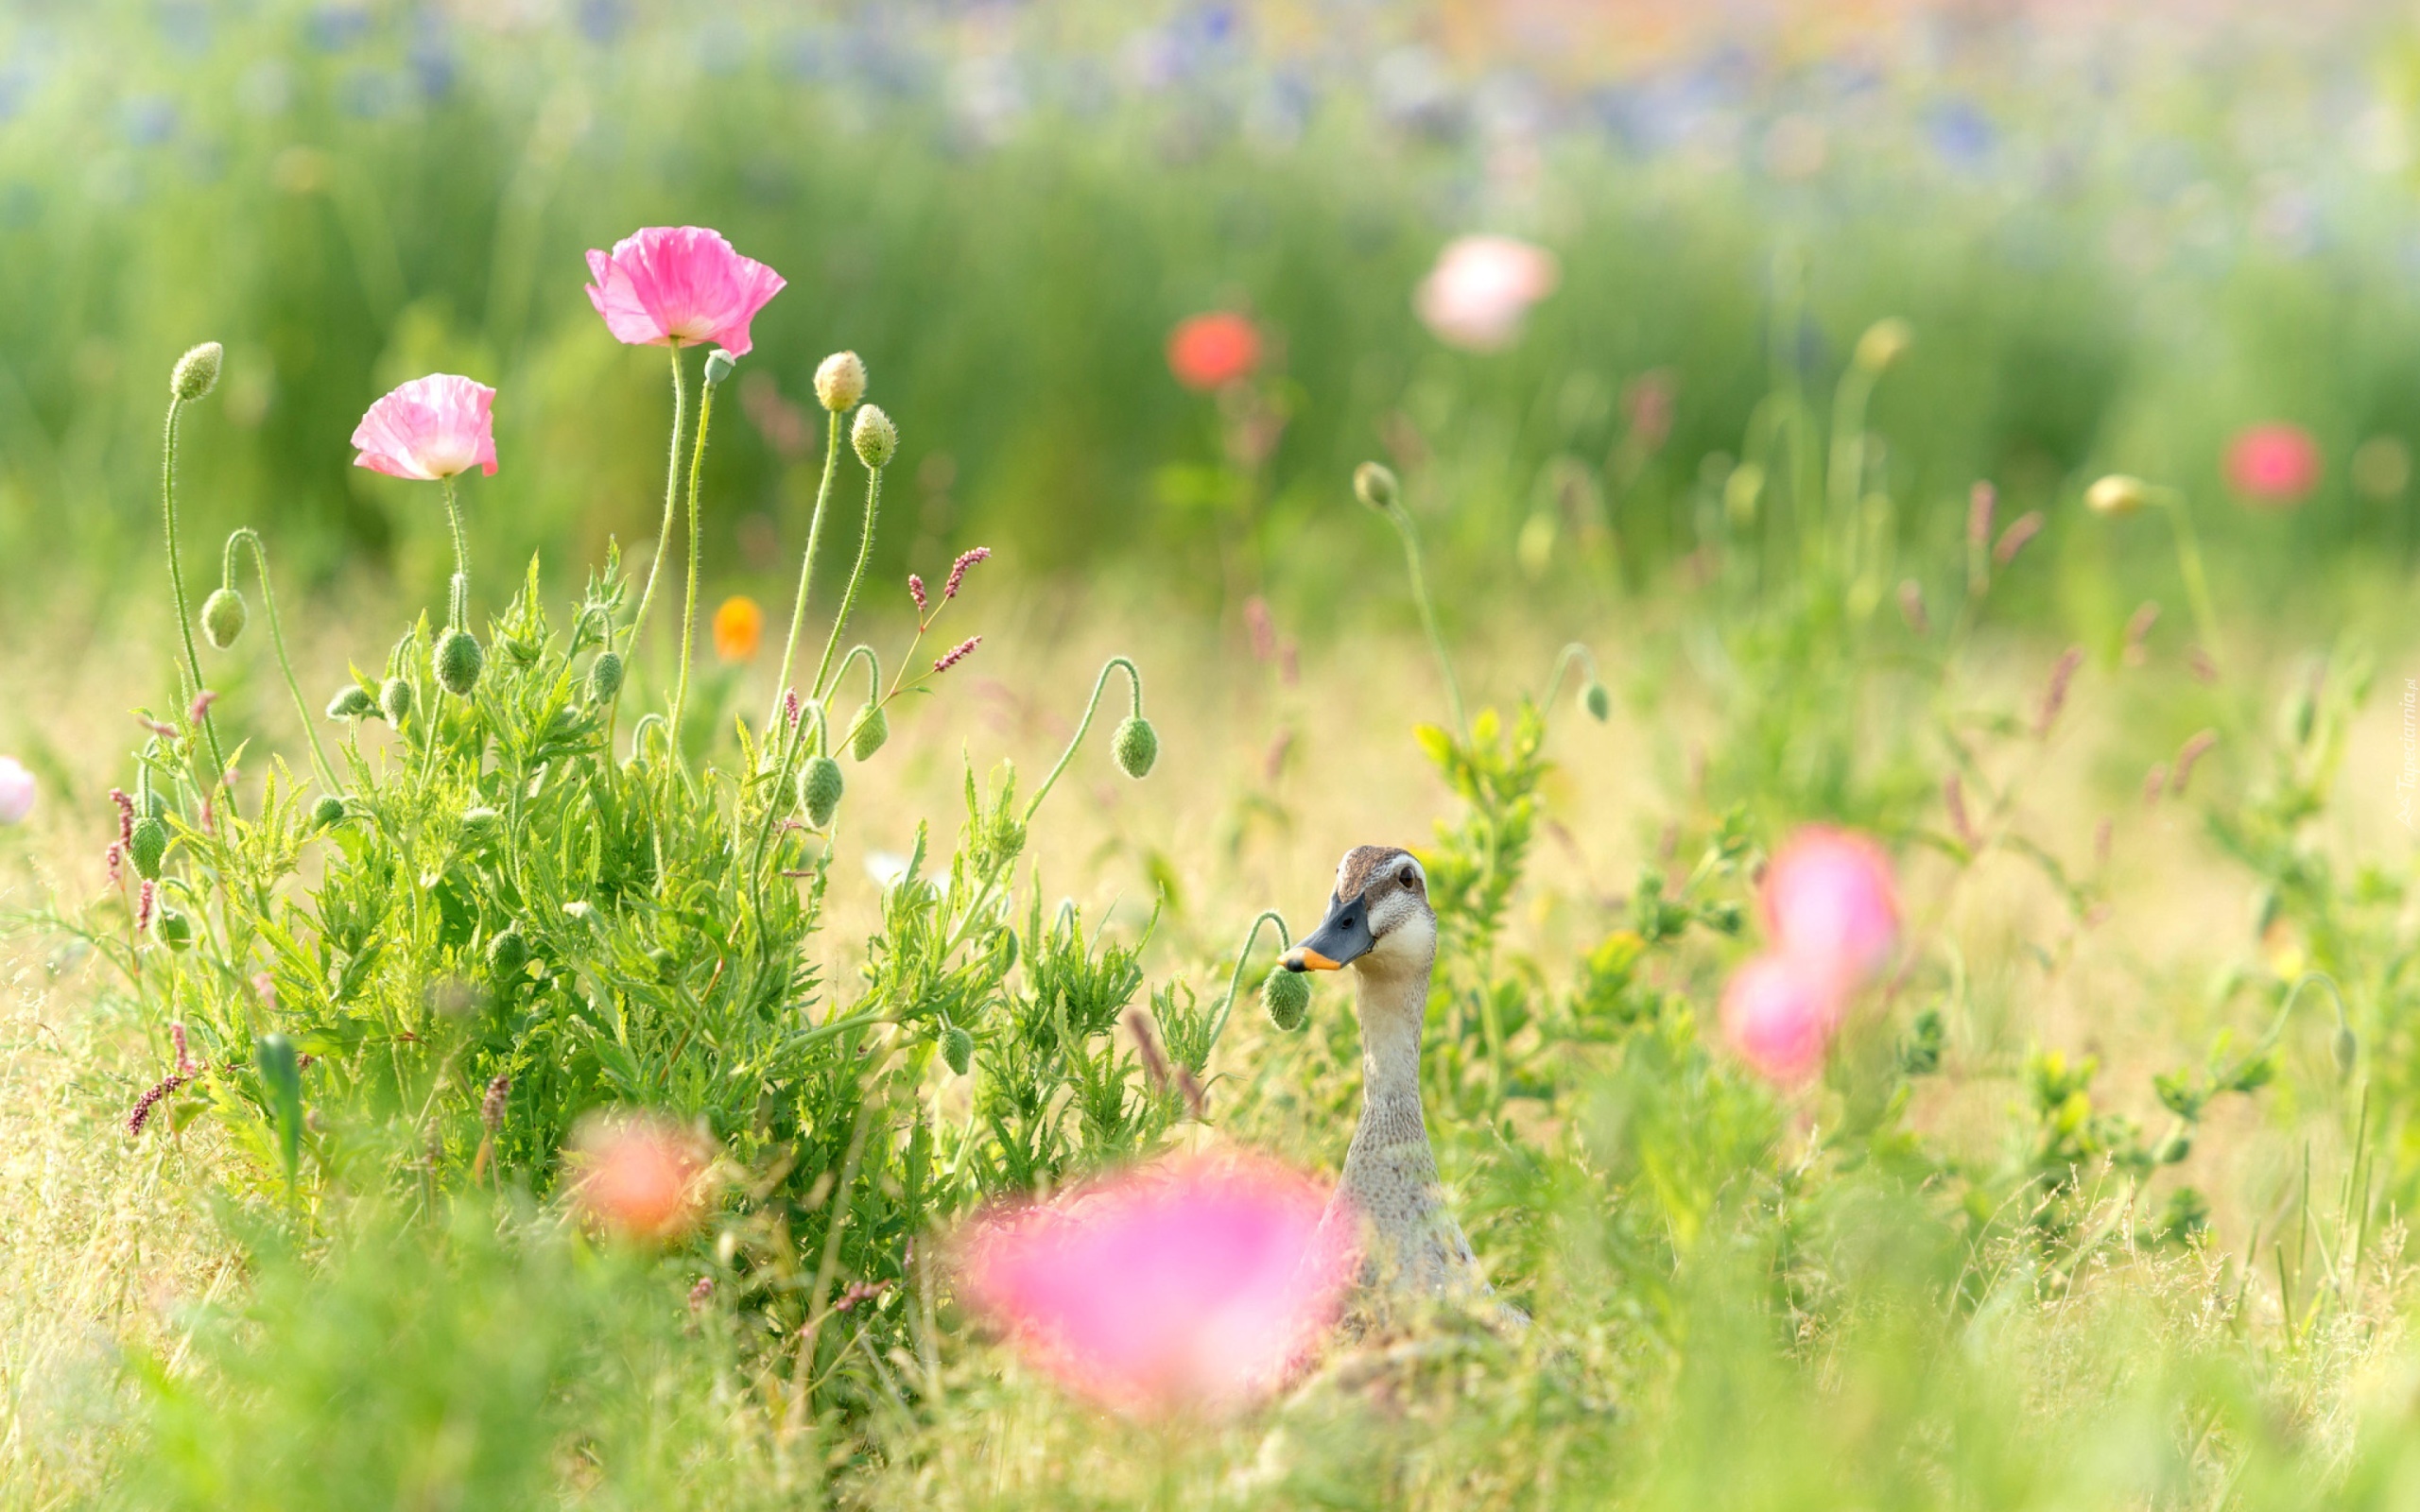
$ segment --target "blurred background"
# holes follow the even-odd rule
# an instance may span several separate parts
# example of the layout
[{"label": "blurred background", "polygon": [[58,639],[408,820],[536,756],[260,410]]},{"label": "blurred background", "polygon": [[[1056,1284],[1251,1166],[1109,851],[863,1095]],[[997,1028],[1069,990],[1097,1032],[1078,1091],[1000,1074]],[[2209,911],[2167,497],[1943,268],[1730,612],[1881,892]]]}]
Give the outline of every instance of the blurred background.
[{"label": "blurred background", "polygon": [[[495,384],[502,472],[467,491],[478,555],[582,571],[608,537],[651,543],[663,484],[664,364],[614,342],[582,297],[583,255],[647,223],[710,224],[786,275],[716,430],[707,499],[709,579],[784,603],[821,449],[808,375],[828,350],[860,351],[905,439],[880,564],[889,575],[989,542],[1011,572],[1103,585],[1148,581],[1152,600],[1234,613],[1256,592],[1312,620],[1398,590],[1357,561],[1371,544],[1345,479],[1369,455],[1403,469],[1453,600],[1516,588],[1603,607],[1697,549],[1766,396],[1797,385],[1824,399],[1872,321],[1902,318],[1912,339],[1871,412],[1903,536],[1954,544],[1976,479],[1997,484],[2002,518],[2073,510],[2090,475],[2120,467],[2193,490],[2230,593],[2279,611],[2411,554],[2410,447],[2420,435],[2420,206],[2413,198],[2420,41],[2410,8],[2351,5],[1443,0],[681,5],[609,0],[8,0],[0,53],[0,629],[71,605],[90,622],[152,587],[159,430],[168,364],[195,340],[226,342],[219,411],[187,428],[192,541],[246,523],[269,530],[289,591],[439,580],[445,530],[427,495],[350,467],[353,423],[390,384],[440,369]],[[1537,249],[1535,317],[1474,325],[1415,296],[1455,239],[1482,232]],[[2104,575],[2166,570],[2164,542],[2060,556],[2011,590],[2028,613],[2112,638],[2137,594]],[[1178,324],[1207,313],[1248,321],[1241,369],[1184,371]]]}]

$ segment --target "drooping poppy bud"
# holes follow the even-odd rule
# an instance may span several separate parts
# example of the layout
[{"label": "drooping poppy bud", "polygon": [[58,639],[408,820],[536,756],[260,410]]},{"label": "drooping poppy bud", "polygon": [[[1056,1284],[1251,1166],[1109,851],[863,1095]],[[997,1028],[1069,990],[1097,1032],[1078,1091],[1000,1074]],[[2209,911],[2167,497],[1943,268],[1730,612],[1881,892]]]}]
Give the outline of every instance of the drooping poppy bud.
[{"label": "drooping poppy bud", "polygon": [[1147,776],[1155,763],[1159,748],[1157,734],[1150,722],[1138,715],[1132,715],[1121,722],[1115,734],[1113,748],[1117,765],[1131,779],[1141,780]]},{"label": "drooping poppy bud", "polygon": [[889,732],[887,715],[881,707],[870,704],[861,708],[855,722],[851,749],[854,758],[860,763],[870,760],[887,741]]},{"label": "drooping poppy bud", "polygon": [[812,823],[820,829],[829,823],[843,794],[844,782],[838,764],[828,756],[818,756],[808,762],[801,779],[801,799]]},{"label": "drooping poppy bud", "polygon": [[961,1076],[967,1074],[971,1069],[974,1042],[970,1031],[956,1025],[952,1025],[944,1030],[941,1043],[942,1057],[953,1073]]},{"label": "drooping poppy bud", "polygon": [[379,706],[382,713],[389,723],[400,728],[410,714],[414,705],[415,696],[412,684],[405,678],[398,676],[387,679],[380,692]]},{"label": "drooping poppy bud", "polygon": [[483,669],[484,654],[478,642],[467,629],[452,628],[442,633],[432,655],[432,668],[438,682],[447,692],[458,697],[467,697],[475,687]]},{"label": "drooping poppy bud", "polygon": [[1280,1030],[1290,1033],[1301,1028],[1306,1021],[1311,990],[1306,974],[1279,968],[1271,971],[1264,980],[1261,994],[1263,1006],[1272,1023]]},{"label": "drooping poppy bud", "polygon": [[233,588],[223,586],[212,593],[205,601],[200,617],[204,636],[215,648],[221,650],[229,649],[240,636],[248,622],[248,607],[242,595]]},{"label": "drooping poppy bud", "polygon": [[588,696],[593,702],[602,703],[612,701],[623,683],[624,661],[617,653],[608,651],[599,655],[590,668],[587,682]]},{"label": "drooping poppy bud", "polygon": [[365,689],[354,683],[348,683],[330,698],[325,710],[326,715],[333,719],[358,719],[369,716],[379,712],[378,704]]}]

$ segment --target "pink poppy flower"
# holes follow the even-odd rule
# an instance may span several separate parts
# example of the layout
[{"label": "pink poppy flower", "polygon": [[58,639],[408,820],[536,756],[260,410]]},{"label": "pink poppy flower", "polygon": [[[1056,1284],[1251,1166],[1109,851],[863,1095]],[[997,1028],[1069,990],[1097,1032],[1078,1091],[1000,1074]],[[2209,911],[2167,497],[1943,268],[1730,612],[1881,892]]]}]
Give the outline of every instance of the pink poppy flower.
[{"label": "pink poppy flower", "polygon": [[15,825],[26,819],[35,805],[37,791],[35,779],[16,757],[0,756],[0,826]]},{"label": "pink poppy flower", "polygon": [[646,228],[617,243],[611,254],[591,249],[586,255],[594,282],[585,290],[613,335],[626,344],[683,346],[712,341],[737,357],[751,351],[750,322],[786,282],[769,266],[739,255],[720,233],[704,228]]},{"label": "pink poppy flower", "polygon": [[1249,318],[1228,311],[1193,316],[1175,326],[1167,341],[1166,357],[1172,375],[1185,387],[1203,392],[1215,391],[1251,376],[1260,361],[1262,341],[1258,330]]},{"label": "pink poppy flower", "polygon": [[963,1246],[960,1272],[969,1300],[1037,1364],[1071,1389],[1108,1406],[1142,1412],[1237,1406],[1276,1387],[1336,1318],[1357,1258],[1349,1247],[1319,1232],[1327,1194],[1316,1184],[1262,1157],[1174,1157],[1045,1203],[979,1220]]},{"label": "pink poppy flower", "polygon": [[600,1227],[628,1240],[657,1245],[678,1238],[694,1227],[701,1213],[706,1162],[700,1142],[685,1130],[653,1118],[596,1114],[584,1122],[573,1136],[569,1164],[575,1176],[574,1197],[579,1208]]},{"label": "pink poppy flower", "polygon": [[2248,427],[2234,438],[2224,455],[2224,471],[2229,486],[2254,505],[2283,508],[2298,503],[2314,490],[2320,482],[2323,465],[2319,447],[2307,429],[2287,422],[2268,422]]},{"label": "pink poppy flower", "polygon": [[1414,309],[1419,318],[1439,339],[1452,346],[1475,352],[1494,352],[1512,344],[1530,307],[1551,293],[1560,282],[1560,265],[1550,252],[1529,243],[1499,235],[1469,235],[1449,242],[1415,291]]},{"label": "pink poppy flower", "polygon": [[354,464],[389,475],[419,481],[454,476],[476,465],[488,476],[498,471],[491,410],[496,390],[461,376],[437,373],[404,384],[376,402],[366,414],[350,439],[359,452]]},{"label": "pink poppy flower", "polygon": [[1820,1070],[1842,1014],[1839,980],[1817,964],[1772,954],[1754,958],[1735,971],[1720,1000],[1720,1022],[1727,1043],[1755,1073],[1779,1085],[1793,1085],[1805,1081]]},{"label": "pink poppy flower", "polygon": [[1891,863],[1879,847],[1862,835],[1825,826],[1811,826],[1798,831],[1772,860],[1762,883],[1760,903],[1768,936],[1779,953],[1801,965],[1850,979],[1870,974],[1883,966],[1896,940],[1899,914]]}]

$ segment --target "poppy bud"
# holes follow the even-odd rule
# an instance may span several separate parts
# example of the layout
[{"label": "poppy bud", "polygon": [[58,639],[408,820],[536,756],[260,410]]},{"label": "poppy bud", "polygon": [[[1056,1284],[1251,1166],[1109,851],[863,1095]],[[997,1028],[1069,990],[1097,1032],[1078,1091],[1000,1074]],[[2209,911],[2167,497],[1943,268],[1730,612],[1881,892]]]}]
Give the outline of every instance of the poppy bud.
[{"label": "poppy bud", "polygon": [[2130,475],[2113,473],[2100,478],[2086,490],[2085,503],[2094,512],[2110,516],[2119,516],[2136,512],[2149,502],[2149,486],[2140,479]]},{"label": "poppy bud", "polygon": [[944,1030],[941,1041],[942,1057],[953,1073],[961,1076],[967,1074],[971,1067],[974,1045],[971,1034],[962,1027],[952,1025]]},{"label": "poppy bud", "polygon": [[1908,350],[1913,339],[1912,329],[1906,320],[1893,318],[1876,322],[1862,334],[1855,349],[1854,359],[1857,366],[1871,373],[1880,373]]},{"label": "poppy bud", "polygon": [[223,360],[223,347],[218,342],[205,342],[192,348],[181,357],[172,369],[171,382],[172,395],[180,403],[198,401],[212,391],[219,376]]},{"label": "poppy bud", "polygon": [[466,697],[476,685],[483,667],[483,651],[477,640],[468,630],[454,628],[443,632],[435,648],[432,659],[433,670],[441,687],[458,697]]},{"label": "poppy bud", "polygon": [[205,601],[200,617],[205,637],[216,649],[225,650],[232,646],[240,636],[248,622],[248,607],[242,595],[231,587],[222,587],[211,593]]},{"label": "poppy bud", "polygon": [[379,694],[379,707],[384,715],[390,724],[400,728],[410,714],[414,704],[414,690],[412,684],[405,678],[398,676],[388,679]]},{"label": "poppy bud", "polygon": [[717,387],[727,379],[735,367],[736,358],[728,351],[719,347],[709,353],[704,366],[703,375],[706,387],[711,388]]},{"label": "poppy bud", "polygon": [[378,712],[378,706],[367,691],[355,683],[348,683],[330,698],[325,710],[326,715],[333,719],[360,719]]},{"label": "poppy bud", "polygon": [[871,759],[886,742],[889,735],[887,714],[879,706],[870,704],[860,709],[854,726],[855,732],[851,745],[852,755],[861,764]]},{"label": "poppy bud", "polygon": [[1608,691],[1600,681],[1592,679],[1581,688],[1580,706],[1589,717],[1599,723],[1607,722],[1610,714],[1610,696]]},{"label": "poppy bud", "polygon": [[1359,464],[1353,476],[1353,485],[1356,495],[1365,506],[1383,511],[1394,507],[1399,497],[1399,485],[1395,474],[1383,464],[1373,461]]},{"label": "poppy bud", "polygon": [[183,913],[170,906],[162,905],[157,920],[157,928],[160,937],[174,950],[184,951],[191,947],[194,936],[191,921]]},{"label": "poppy bud", "polygon": [[869,381],[863,362],[854,352],[841,352],[827,356],[819,367],[814,377],[814,386],[819,401],[828,410],[836,413],[844,412],[860,403]]},{"label": "poppy bud", "polygon": [[2355,1068],[2359,1050],[2358,1038],[2348,1025],[2340,1024],[2332,1038],[2331,1050],[2340,1076],[2349,1076]]},{"label": "poppy bud", "polygon": [[600,703],[609,702],[614,697],[622,684],[624,673],[624,662],[617,653],[608,651],[599,655],[590,668],[587,682],[587,691],[591,701]]},{"label": "poppy bud", "polygon": [[347,816],[346,805],[340,797],[332,794],[320,797],[314,804],[311,816],[311,827],[316,830],[329,829],[342,822]]},{"label": "poppy bud", "polygon": [[858,411],[852,429],[852,444],[867,469],[878,472],[889,464],[897,451],[898,439],[895,424],[878,405],[867,404]]},{"label": "poppy bud", "polygon": [[522,976],[529,957],[527,941],[514,924],[499,932],[490,939],[486,953],[486,963],[493,977],[500,986],[514,983]]},{"label": "poppy bud", "polygon": [[1292,1032],[1301,1028],[1306,1021],[1311,990],[1306,975],[1279,968],[1271,971],[1264,980],[1261,995],[1264,1008],[1273,1024],[1282,1031]]},{"label": "poppy bud", "polygon": [[150,880],[159,878],[170,837],[169,831],[164,819],[156,816],[147,816],[134,824],[129,843],[129,854],[139,876]]},{"label": "poppy bud", "polygon": [[1117,765],[1130,778],[1140,780],[1147,776],[1154,765],[1159,748],[1159,743],[1153,727],[1138,714],[1122,721],[1115,733],[1113,748]]},{"label": "poppy bud", "polygon": [[820,829],[829,823],[843,794],[844,782],[838,764],[828,756],[818,756],[808,762],[801,777],[801,799],[813,824]]},{"label": "poppy bud", "polygon": [[494,807],[480,805],[466,809],[461,817],[462,832],[466,838],[475,841],[483,841],[494,835],[500,816]]}]

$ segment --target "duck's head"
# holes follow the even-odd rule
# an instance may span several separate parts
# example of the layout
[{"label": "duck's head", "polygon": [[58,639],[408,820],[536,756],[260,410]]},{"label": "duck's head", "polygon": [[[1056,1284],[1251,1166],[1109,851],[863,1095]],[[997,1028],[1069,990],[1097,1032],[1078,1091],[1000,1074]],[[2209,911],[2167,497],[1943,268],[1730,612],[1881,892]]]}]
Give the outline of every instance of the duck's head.
[{"label": "duck's head", "polygon": [[1281,963],[1291,971],[1334,971],[1357,962],[1362,968],[1415,968],[1425,972],[1433,955],[1438,930],[1423,867],[1409,851],[1397,847],[1364,845],[1350,850],[1340,861],[1326,914],[1320,925],[1285,954]]}]

